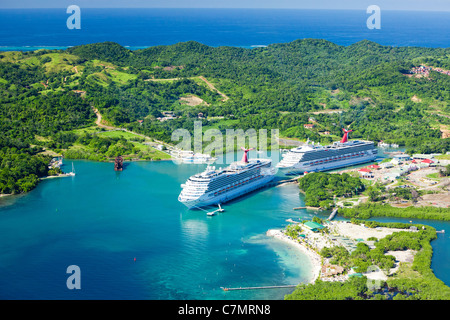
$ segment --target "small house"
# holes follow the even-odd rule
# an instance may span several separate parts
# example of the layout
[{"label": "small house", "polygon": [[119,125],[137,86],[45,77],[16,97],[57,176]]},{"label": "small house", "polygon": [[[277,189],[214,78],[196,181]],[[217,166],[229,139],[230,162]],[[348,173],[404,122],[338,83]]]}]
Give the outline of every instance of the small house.
[{"label": "small house", "polygon": [[308,221],[303,224],[305,227],[305,228],[310,230],[314,232],[318,232],[317,231],[325,228],[326,227],[318,223],[312,221]]},{"label": "small house", "polygon": [[384,169],[388,169],[393,167],[394,165],[390,162],[382,162],[384,163],[380,163],[379,166]]}]

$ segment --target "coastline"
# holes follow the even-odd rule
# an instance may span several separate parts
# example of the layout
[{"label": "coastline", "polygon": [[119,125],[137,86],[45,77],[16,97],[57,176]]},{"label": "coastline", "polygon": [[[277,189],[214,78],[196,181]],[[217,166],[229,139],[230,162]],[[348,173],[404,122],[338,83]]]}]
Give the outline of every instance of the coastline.
[{"label": "coastline", "polygon": [[322,259],[320,255],[314,251],[310,249],[286,235],[279,229],[269,229],[266,233],[266,235],[280,240],[285,242],[288,244],[293,246],[301,251],[308,256],[312,265],[311,275],[309,283],[313,283],[319,278],[322,267]]}]

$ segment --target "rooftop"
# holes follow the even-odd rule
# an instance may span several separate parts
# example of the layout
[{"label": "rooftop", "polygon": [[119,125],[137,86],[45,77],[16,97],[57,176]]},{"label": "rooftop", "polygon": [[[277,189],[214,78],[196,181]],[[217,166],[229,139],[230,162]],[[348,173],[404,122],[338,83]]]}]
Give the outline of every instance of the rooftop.
[{"label": "rooftop", "polygon": [[318,223],[311,221],[309,221],[304,223],[304,226],[314,231],[314,230],[326,228],[324,226]]}]

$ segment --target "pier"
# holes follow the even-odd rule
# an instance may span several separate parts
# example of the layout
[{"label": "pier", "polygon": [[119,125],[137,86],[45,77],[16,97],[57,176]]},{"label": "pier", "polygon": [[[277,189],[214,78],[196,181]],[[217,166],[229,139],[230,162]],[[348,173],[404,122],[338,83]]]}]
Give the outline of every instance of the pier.
[{"label": "pier", "polygon": [[263,289],[267,289],[286,288],[294,288],[298,286],[296,285],[280,285],[276,286],[267,286],[251,287],[247,287],[231,288],[221,287],[223,291],[227,291],[244,290],[252,290]]},{"label": "pier", "polygon": [[445,230],[440,230],[442,231],[436,231],[436,233],[439,233],[444,234],[445,232]]},{"label": "pier", "polygon": [[283,180],[281,180],[269,182],[267,185],[269,187],[281,185],[289,183],[296,183],[297,181],[301,176],[291,179]]},{"label": "pier", "polygon": [[331,213],[328,219],[330,221],[334,218],[338,211],[338,208],[335,208]]}]

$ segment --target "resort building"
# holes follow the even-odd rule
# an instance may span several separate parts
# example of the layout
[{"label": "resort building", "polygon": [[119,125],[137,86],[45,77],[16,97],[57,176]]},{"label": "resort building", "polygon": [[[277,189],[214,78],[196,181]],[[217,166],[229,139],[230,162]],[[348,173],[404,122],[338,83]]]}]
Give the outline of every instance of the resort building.
[{"label": "resort building", "polygon": [[316,232],[326,227],[318,223],[312,221],[308,221],[303,224],[305,228],[312,231],[312,232]]},{"label": "resort building", "polygon": [[393,181],[401,176],[404,172],[400,171],[402,170],[395,169],[397,170],[392,170],[385,174],[384,177],[385,180],[389,180]]},{"label": "resort building", "polygon": [[399,158],[393,158],[390,162],[394,165],[398,165],[403,163],[403,160]]},{"label": "resort building", "polygon": [[435,166],[434,161],[430,159],[425,159],[421,161],[421,165],[426,166]]},{"label": "resort building", "polygon": [[390,162],[382,162],[384,163],[380,163],[379,166],[384,169],[392,168],[394,165]]},{"label": "resort building", "polygon": [[394,159],[398,159],[398,160],[403,162],[408,161],[412,160],[410,159],[412,158],[408,155],[406,154],[402,154],[400,155],[396,155],[392,158]]},{"label": "resort building", "polygon": [[434,159],[434,155],[428,154],[414,154],[413,157],[414,159],[419,160],[430,159],[430,160]]},{"label": "resort building", "polygon": [[374,175],[370,169],[366,168],[363,168],[358,170],[359,173],[362,178],[374,178]]},{"label": "resort building", "polygon": [[370,179],[374,178],[374,174],[373,173],[369,171],[370,172],[360,172],[360,176],[365,179]]}]

